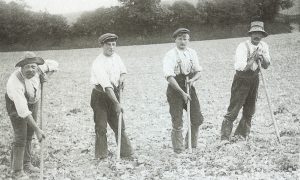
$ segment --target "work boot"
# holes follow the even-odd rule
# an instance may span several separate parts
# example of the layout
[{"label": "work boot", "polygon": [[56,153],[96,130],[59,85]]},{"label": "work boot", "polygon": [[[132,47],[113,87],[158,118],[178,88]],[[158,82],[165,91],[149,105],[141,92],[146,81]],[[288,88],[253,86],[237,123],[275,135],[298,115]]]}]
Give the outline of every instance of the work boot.
[{"label": "work boot", "polygon": [[246,139],[248,138],[246,137],[248,137],[250,133],[251,123],[251,118],[247,118],[243,116],[240,121],[235,131],[234,136],[241,136]]},{"label": "work boot", "polygon": [[104,131],[96,130],[95,147],[95,158],[98,159],[104,159],[108,157],[108,151],[107,140],[106,131]]},{"label": "work boot", "polygon": [[221,132],[221,141],[225,140],[228,141],[229,141],[230,136],[232,131],[233,126],[233,122],[226,119],[224,119],[222,123]]},{"label": "work boot", "polygon": [[[197,147],[197,143],[198,137],[199,127],[191,126],[191,144],[192,148],[196,148]],[[188,148],[188,131],[185,138],[185,148]]]},{"label": "work boot", "polygon": [[179,154],[180,153],[184,151],[183,141],[182,130],[177,130],[173,128],[172,132],[171,133],[172,144],[173,146],[174,152]]},{"label": "work boot", "polygon": [[19,180],[26,180],[30,178],[24,173],[23,169],[23,165],[24,155],[25,147],[13,147],[13,153],[12,151],[13,156],[12,165],[12,179]]},{"label": "work boot", "polygon": [[39,172],[39,168],[33,166],[31,162],[31,141],[27,141],[26,143],[24,155],[24,171],[28,173],[37,173]]}]

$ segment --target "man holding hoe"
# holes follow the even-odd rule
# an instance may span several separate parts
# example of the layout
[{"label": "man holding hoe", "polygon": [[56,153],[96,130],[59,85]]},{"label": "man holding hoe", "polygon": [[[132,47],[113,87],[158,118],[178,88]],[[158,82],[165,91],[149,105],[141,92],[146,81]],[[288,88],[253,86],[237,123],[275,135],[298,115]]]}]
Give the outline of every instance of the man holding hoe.
[{"label": "man holding hoe", "polygon": [[39,169],[33,166],[31,162],[31,145],[33,134],[35,133],[39,142],[41,142],[45,136],[44,132],[36,124],[39,104],[41,97],[41,83],[45,83],[47,75],[51,74],[58,69],[58,62],[51,60],[44,60],[40,57],[38,57],[32,52],[26,52],[22,60],[16,64],[17,69],[9,76],[7,84],[7,90],[5,96],[7,112],[10,118],[14,133],[14,141],[12,147],[11,161],[12,171],[12,179],[29,179],[29,177],[25,174],[23,170],[28,173],[34,173],[39,172]]},{"label": "man holding hoe", "polygon": [[[119,116],[123,111],[123,110],[120,104],[120,99],[119,95],[122,90],[124,86],[124,76],[127,72],[126,68],[121,59],[119,55],[115,53],[116,43],[118,36],[111,33],[107,33],[100,36],[98,40],[101,48],[102,47],[103,51],[94,61],[92,65],[91,74],[91,82],[94,86],[91,96],[91,106],[93,110],[94,114],[95,130],[96,135],[95,146],[95,158],[100,159],[107,158],[108,154],[107,137],[107,122],[114,132],[116,140],[118,141],[118,122]],[[133,151],[129,140],[125,132],[125,127],[124,122],[122,119],[121,140],[120,146],[121,150],[121,157],[125,157],[129,158],[133,156]]]},{"label": "man holding hoe", "polygon": [[239,44],[236,50],[234,67],[236,71],[233,81],[231,89],[231,93],[230,104],[228,108],[227,113],[224,117],[222,124],[221,131],[221,141],[223,145],[229,143],[229,140],[233,126],[233,122],[237,117],[240,110],[243,107],[242,117],[235,131],[234,135],[239,138],[246,138],[250,135],[251,121],[252,117],[255,112],[255,106],[258,94],[260,63],[262,68],[267,69],[270,64],[269,48],[267,44],[260,40],[268,35],[264,30],[264,23],[260,21],[251,21],[251,27],[248,33],[250,39],[246,41]]},{"label": "man holding hoe", "polygon": [[[197,144],[198,130],[203,121],[203,117],[200,110],[200,106],[199,102],[193,83],[200,78],[200,74],[201,68],[198,61],[198,57],[196,51],[192,49],[187,47],[190,39],[190,31],[185,28],[178,28],[173,34],[173,39],[174,37],[176,47],[175,47],[168,51],[163,60],[163,67],[164,75],[169,84],[167,90],[167,98],[169,105],[169,111],[171,115],[173,128],[171,134],[172,143],[173,147],[175,153],[180,153],[184,151],[185,147],[188,147],[189,137],[187,132],[186,141],[186,145],[184,148],[182,131],[183,127],[183,109],[187,109],[187,104],[190,100],[190,113],[189,111],[191,125],[190,129],[191,140],[190,140],[192,148],[196,148]],[[187,86],[191,87],[188,93],[187,91]]]}]

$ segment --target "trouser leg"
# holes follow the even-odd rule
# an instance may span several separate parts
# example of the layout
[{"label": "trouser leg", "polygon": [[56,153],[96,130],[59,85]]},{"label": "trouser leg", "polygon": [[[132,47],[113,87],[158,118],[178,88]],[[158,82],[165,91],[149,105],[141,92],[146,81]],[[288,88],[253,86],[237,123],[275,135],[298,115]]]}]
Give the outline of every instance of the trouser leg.
[{"label": "trouser leg", "polygon": [[[202,115],[199,101],[194,87],[191,87],[190,95],[192,100],[191,99],[190,106],[190,111],[191,129],[191,142],[192,148],[196,148],[197,146],[197,141],[198,137],[199,127],[203,122],[203,115]],[[185,138],[186,143],[186,147],[188,147],[188,131]]]},{"label": "trouser leg", "polygon": [[232,85],[231,89],[231,93],[230,104],[227,110],[227,114],[224,117],[224,119],[222,123],[221,132],[221,140],[229,140],[232,131],[233,123],[233,122],[236,118],[237,117],[240,110],[243,106],[249,93],[250,89],[250,84],[251,86],[249,79],[243,78],[241,78],[236,75],[235,76]]},{"label": "trouser leg", "polygon": [[[129,139],[125,131],[125,124],[123,119],[122,118],[121,135],[121,157],[130,157],[132,154],[133,156],[133,150]],[[113,108],[111,107],[109,111],[110,112],[109,114],[108,123],[114,132],[116,141],[118,144],[118,122],[119,118],[117,115],[117,114]]]},{"label": "trouser leg", "polygon": [[173,89],[169,86],[167,90],[167,98],[169,105],[169,111],[171,116],[172,124],[172,129],[171,136],[173,148],[174,152],[179,153],[183,151],[184,150],[183,139],[182,131],[183,125],[182,115],[184,106],[184,102],[181,96]]},{"label": "trouser leg", "polygon": [[259,79],[258,77],[254,79],[253,79],[251,83],[252,85],[249,94],[243,107],[243,114],[238,126],[234,134],[243,136],[245,138],[249,136],[251,127],[251,121],[253,116],[255,112],[255,107],[258,94]]},{"label": "trouser leg", "polygon": [[104,92],[102,93],[98,92],[95,90],[92,91],[91,100],[91,106],[93,110],[94,114],[95,130],[96,137],[95,138],[95,158],[97,158],[102,159],[107,157],[108,155],[107,137],[106,132],[107,134],[107,121],[108,115],[106,101]]}]

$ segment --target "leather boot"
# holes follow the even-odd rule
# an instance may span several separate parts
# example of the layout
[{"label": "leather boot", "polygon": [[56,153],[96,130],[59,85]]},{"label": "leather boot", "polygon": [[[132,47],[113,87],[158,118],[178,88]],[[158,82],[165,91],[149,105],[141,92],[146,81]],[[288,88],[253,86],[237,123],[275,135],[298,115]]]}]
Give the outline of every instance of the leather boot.
[{"label": "leather boot", "polygon": [[173,129],[171,135],[172,143],[174,152],[176,153],[180,153],[184,151],[183,141],[182,130],[179,130]]},{"label": "leather boot", "polygon": [[107,140],[106,131],[96,130],[95,145],[95,158],[98,159],[103,159],[108,157],[108,151]]},{"label": "leather boot", "polygon": [[251,118],[247,118],[243,116],[240,121],[235,131],[234,135],[237,136],[243,136],[241,137],[246,138],[248,137],[250,133],[251,123]]},{"label": "leather boot", "polygon": [[12,151],[13,156],[12,165],[12,179],[19,180],[26,180],[30,178],[24,173],[23,169],[23,165],[24,155],[25,147],[13,147],[13,153]]},{"label": "leather boot", "polygon": [[[198,137],[199,127],[193,126],[191,126],[191,142],[192,148],[196,148],[197,147],[197,143]],[[188,148],[188,131],[185,138],[185,147]]]},{"label": "leather boot", "polygon": [[221,141],[224,140],[230,141],[229,140],[232,130],[233,126],[233,122],[230,121],[226,119],[224,119],[222,123],[221,132]]},{"label": "leather boot", "polygon": [[31,141],[27,141],[26,143],[24,155],[24,171],[30,173],[37,173],[39,172],[39,168],[33,166],[31,162]]}]

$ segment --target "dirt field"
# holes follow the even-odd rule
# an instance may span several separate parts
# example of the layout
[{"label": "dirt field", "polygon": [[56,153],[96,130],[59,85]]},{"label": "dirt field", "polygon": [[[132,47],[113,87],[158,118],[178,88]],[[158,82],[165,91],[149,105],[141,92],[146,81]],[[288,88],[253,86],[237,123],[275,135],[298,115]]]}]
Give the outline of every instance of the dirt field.
[{"label": "dirt field", "polygon": [[[44,51],[35,52],[45,58],[57,60],[60,64],[60,69],[45,86],[44,121],[46,125],[46,132],[47,136],[45,158],[45,178],[52,179],[178,179],[299,179],[300,173],[299,167],[300,103],[300,53],[300,33],[272,35],[264,40],[269,43],[272,59],[271,67],[264,72],[271,98],[273,102],[273,110],[280,127],[282,145],[277,144],[273,126],[270,126],[271,120],[262,83],[260,85],[256,112],[253,122],[249,142],[239,142],[218,148],[221,123],[229,102],[231,82],[234,74],[233,65],[233,59],[235,47],[246,38],[191,42],[190,46],[198,52],[200,63],[203,67],[202,78],[197,82],[196,87],[205,121],[201,127],[198,141],[199,147],[191,154],[185,153],[179,156],[173,153],[170,139],[171,129],[171,122],[165,94],[167,83],[163,76],[162,69],[162,57],[174,44],[168,44],[118,47],[117,52],[123,59],[129,71],[126,81],[124,96],[125,119],[128,133],[138,159],[133,161],[125,160],[116,163],[116,145],[111,128],[108,131],[108,136],[110,156],[107,160],[98,161],[94,159],[94,123],[92,117],[92,111],[89,105],[92,86],[89,83],[91,63],[100,52],[100,49],[91,49]],[[7,78],[14,69],[15,64],[21,56],[23,52],[0,53],[0,86],[1,101],[0,108],[0,179],[10,179],[9,169],[11,143],[13,138],[11,125],[5,109],[4,95]],[[34,164],[39,165],[39,145],[35,139],[34,144],[35,157]],[[32,176],[33,180],[39,176]]]}]

